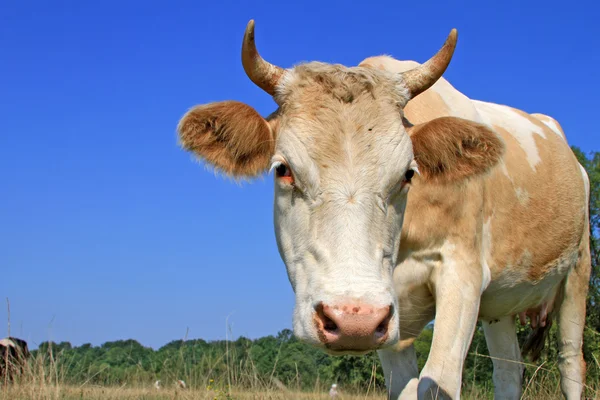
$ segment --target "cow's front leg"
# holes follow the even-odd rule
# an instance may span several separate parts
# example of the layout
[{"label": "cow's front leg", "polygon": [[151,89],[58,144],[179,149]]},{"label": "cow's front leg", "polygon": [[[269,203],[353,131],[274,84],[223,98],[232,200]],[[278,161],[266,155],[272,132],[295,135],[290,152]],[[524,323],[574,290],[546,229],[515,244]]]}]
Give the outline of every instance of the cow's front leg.
[{"label": "cow's front leg", "polygon": [[[402,399],[401,395],[408,385],[411,380],[417,380],[419,375],[416,352],[411,339],[410,345],[401,342],[392,348],[377,351],[384,371],[386,386],[388,393],[388,398],[393,400]],[[408,391],[412,391],[409,387]]]},{"label": "cow's front leg", "polygon": [[482,280],[483,273],[480,266],[464,264],[460,265],[447,259],[444,265],[432,273],[432,284],[436,302],[434,333],[429,357],[420,375],[418,387],[418,397],[439,399],[446,398],[459,399],[460,394],[463,364],[472,339],[478,316],[481,293],[483,289]]},{"label": "cow's front leg", "polygon": [[523,368],[522,360],[515,325],[515,316],[503,316],[494,322],[482,321],[486,342],[493,364],[494,395],[496,399],[521,399]]},{"label": "cow's front leg", "polygon": [[384,372],[389,399],[393,400],[414,399],[416,395],[419,374],[415,349],[413,344],[426,325],[435,318],[435,300],[428,283],[431,276],[432,267],[423,262],[412,259],[407,259],[393,271],[396,285],[395,289],[398,296],[400,333],[400,340],[394,347],[378,351]]}]

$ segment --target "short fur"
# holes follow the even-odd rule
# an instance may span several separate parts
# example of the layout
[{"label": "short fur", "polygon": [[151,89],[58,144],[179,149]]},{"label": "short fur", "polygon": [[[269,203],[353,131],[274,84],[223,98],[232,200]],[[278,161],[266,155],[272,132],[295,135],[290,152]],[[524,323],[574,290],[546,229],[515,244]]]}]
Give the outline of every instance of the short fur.
[{"label": "short fur", "polygon": [[310,88],[316,90],[321,94],[325,94],[345,103],[352,103],[357,97],[366,92],[375,95],[376,89],[380,90],[384,85],[385,80],[382,74],[378,74],[368,69],[360,67],[348,67],[338,64],[332,65],[319,62],[311,62],[304,64],[298,65],[293,71],[285,76],[285,81],[280,87],[278,95],[278,99],[282,102],[289,102],[289,97]]},{"label": "short fur", "polygon": [[182,145],[186,150],[191,151],[212,165],[226,174],[238,177],[251,177],[261,174],[268,168],[274,145],[272,130],[268,122],[251,107],[243,103],[232,101],[225,101],[194,107],[183,117],[178,126],[179,137]]},{"label": "short fur", "polygon": [[505,150],[504,143],[494,132],[484,125],[460,118],[450,117],[441,117],[424,124],[418,125],[409,131],[413,145],[413,149],[420,174],[424,179],[440,183],[449,183],[487,172],[499,162]]}]

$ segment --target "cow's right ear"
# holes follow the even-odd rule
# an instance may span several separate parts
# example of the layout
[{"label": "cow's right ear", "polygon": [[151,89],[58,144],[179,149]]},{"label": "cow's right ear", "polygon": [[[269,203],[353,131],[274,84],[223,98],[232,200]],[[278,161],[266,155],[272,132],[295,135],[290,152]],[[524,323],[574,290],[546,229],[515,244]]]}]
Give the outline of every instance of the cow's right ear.
[{"label": "cow's right ear", "polygon": [[271,124],[266,120],[254,109],[246,104],[234,101],[226,101],[197,106],[188,111],[179,122],[177,130],[183,148],[194,153],[212,166],[228,175],[236,177],[254,177],[266,171],[274,151],[274,133]]}]

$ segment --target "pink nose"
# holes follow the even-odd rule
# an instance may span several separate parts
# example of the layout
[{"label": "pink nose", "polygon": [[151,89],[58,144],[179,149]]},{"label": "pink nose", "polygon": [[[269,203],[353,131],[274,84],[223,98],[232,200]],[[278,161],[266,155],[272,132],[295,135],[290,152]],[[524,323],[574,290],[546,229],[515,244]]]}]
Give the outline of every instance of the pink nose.
[{"label": "pink nose", "polygon": [[353,304],[343,304],[331,306],[320,303],[315,309],[314,320],[320,340],[330,349],[340,351],[345,350],[364,351],[376,349],[387,340],[389,324],[394,311],[391,306],[377,307],[357,303]]}]

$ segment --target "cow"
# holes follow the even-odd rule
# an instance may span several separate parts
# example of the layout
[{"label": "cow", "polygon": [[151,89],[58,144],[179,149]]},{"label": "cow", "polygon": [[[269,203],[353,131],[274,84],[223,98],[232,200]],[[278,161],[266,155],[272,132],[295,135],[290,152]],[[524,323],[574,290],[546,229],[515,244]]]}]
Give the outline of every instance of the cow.
[{"label": "cow", "polygon": [[13,337],[8,337],[0,340],[0,383],[12,382],[16,376],[23,376],[25,370],[25,366],[30,355],[27,342],[21,339]]},{"label": "cow", "polygon": [[[460,398],[462,368],[477,322],[481,320],[494,369],[493,378],[496,398],[519,398],[522,391],[523,357],[516,335],[516,316],[530,316],[533,330],[527,349],[538,356],[552,318],[558,322],[560,386],[566,399],[581,398],[586,366],[581,352],[590,265],[588,208],[589,180],[568,144],[557,120],[542,114],[530,114],[508,106],[469,99],[443,78],[457,43],[457,30],[452,30],[442,48],[424,64],[384,56],[370,57],[353,67],[309,61],[285,70],[264,60],[256,49],[253,20],[248,23],[242,43],[242,64],[248,77],[275,100],[278,108],[265,119],[249,105],[230,100],[191,107],[180,120],[177,128],[180,146],[225,175],[246,180],[272,171],[274,175],[274,225],[276,242],[296,298],[292,324],[297,337],[332,354],[363,354],[376,349],[381,361],[390,398]],[[413,341],[432,319],[436,323],[430,353],[423,369],[419,372]]]}]

